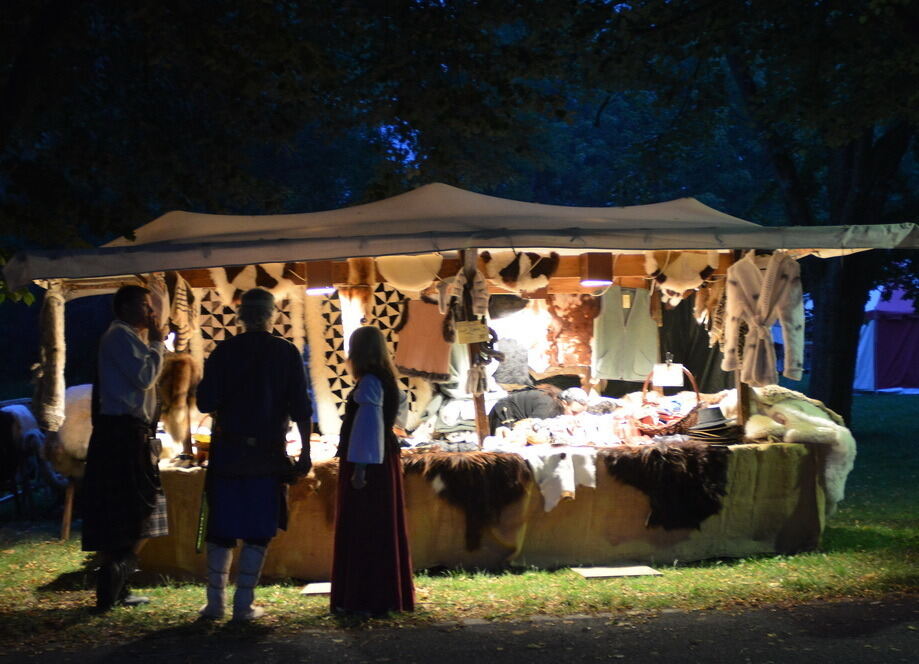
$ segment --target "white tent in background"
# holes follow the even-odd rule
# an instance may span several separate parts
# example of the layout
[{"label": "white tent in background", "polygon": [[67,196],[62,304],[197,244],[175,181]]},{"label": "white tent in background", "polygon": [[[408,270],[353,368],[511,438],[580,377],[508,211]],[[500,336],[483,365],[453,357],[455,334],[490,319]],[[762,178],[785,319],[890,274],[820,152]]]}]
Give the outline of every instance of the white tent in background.
[{"label": "white tent in background", "polygon": [[861,328],[853,389],[868,391],[881,391],[919,394],[919,316],[913,300],[905,298],[902,290],[893,291],[888,301],[883,299],[882,292],[879,288],[871,293],[866,309],[865,322]]},{"label": "white tent in background", "polygon": [[876,225],[808,227],[765,227],[719,212],[690,197],[657,204],[622,207],[572,207],[520,202],[474,193],[443,184],[430,184],[406,193],[372,203],[335,210],[301,214],[253,216],[212,215],[179,211],[170,212],[136,229],[135,240],[119,239],[99,249],[25,252],[15,255],[3,271],[9,287],[15,289],[39,279],[78,279],[196,268],[406,254],[477,248],[548,248],[578,252],[593,250],[621,250],[818,249],[841,253],[868,248],[919,248],[919,227],[912,223]]}]

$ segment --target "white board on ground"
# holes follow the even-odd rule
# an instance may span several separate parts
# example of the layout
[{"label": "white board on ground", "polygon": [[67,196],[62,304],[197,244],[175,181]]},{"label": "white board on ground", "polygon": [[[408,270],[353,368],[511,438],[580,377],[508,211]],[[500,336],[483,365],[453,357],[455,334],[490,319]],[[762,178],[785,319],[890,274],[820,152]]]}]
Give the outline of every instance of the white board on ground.
[{"label": "white board on ground", "polygon": [[331,589],[331,582],[316,582],[314,583],[309,583],[301,589],[300,594],[310,595],[329,594]]},{"label": "white board on ground", "polygon": [[651,575],[655,576],[662,575],[662,573],[648,566],[627,566],[625,567],[591,567],[569,568],[574,572],[586,578],[602,578]]}]

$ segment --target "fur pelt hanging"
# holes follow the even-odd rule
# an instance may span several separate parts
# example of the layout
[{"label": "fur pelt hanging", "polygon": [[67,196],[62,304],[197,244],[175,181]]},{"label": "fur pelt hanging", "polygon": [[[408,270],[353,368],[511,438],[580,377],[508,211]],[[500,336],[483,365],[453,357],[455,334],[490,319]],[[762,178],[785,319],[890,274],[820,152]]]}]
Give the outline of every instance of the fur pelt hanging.
[{"label": "fur pelt hanging", "polygon": [[195,395],[197,386],[201,377],[201,370],[190,354],[169,352],[164,355],[163,366],[158,382],[158,387],[161,409],[161,419],[165,430],[173,440],[183,445],[183,449],[187,452],[191,450],[191,435],[192,419],[197,412]]},{"label": "fur pelt hanging", "polygon": [[70,478],[83,478],[88,445],[92,430],[91,409],[92,384],[79,384],[67,388],[65,395],[65,421],[58,431],[48,433],[45,443],[45,455],[58,473]]},{"label": "fur pelt hanging", "polygon": [[277,300],[281,300],[292,287],[304,288],[304,281],[295,271],[294,263],[268,263],[255,265],[209,268],[208,271],[221,302],[227,306],[237,303],[244,292],[250,289],[258,287],[267,290],[273,294]]},{"label": "fur pelt hanging", "polygon": [[677,306],[687,293],[697,288],[711,276],[718,266],[719,256],[715,251],[703,253],[681,252],[674,257],[668,251],[661,260],[651,251],[645,253],[645,273],[654,280],[662,295],[663,303],[671,308]]},{"label": "fur pelt hanging", "polygon": [[484,529],[499,522],[502,511],[508,506],[523,498],[528,483],[532,481],[532,474],[525,460],[516,454],[484,452],[465,453],[421,453],[402,456],[404,473],[419,473],[432,484],[440,497],[464,512],[466,519],[465,543],[467,551],[474,551],[480,548]]},{"label": "fur pelt hanging", "polygon": [[555,366],[592,366],[591,347],[594,328],[594,321],[600,312],[600,298],[586,294],[551,294],[546,297],[546,305],[552,320],[547,332],[549,347],[549,363]]},{"label": "fur pelt hanging", "polygon": [[553,251],[547,256],[542,256],[534,252],[517,252],[511,251],[491,253],[483,250],[480,255],[481,261],[486,278],[495,283],[516,292],[530,292],[538,290],[547,286],[550,278],[558,269],[559,261],[559,254]]},{"label": "fur pelt hanging", "polygon": [[41,428],[47,431],[57,431],[63,424],[65,417],[65,379],[64,370],[66,351],[64,328],[64,314],[65,298],[61,282],[56,280],[50,282],[48,289],[44,295],[40,316],[40,358],[38,363],[32,366],[33,379],[35,383],[35,391],[33,397],[33,410]]},{"label": "fur pelt hanging", "polygon": [[427,288],[436,280],[443,261],[442,255],[438,253],[402,256],[384,256],[376,258],[375,265],[382,281],[386,282],[392,287],[413,298],[420,297],[420,292]]},{"label": "fur pelt hanging", "polygon": [[720,511],[722,506],[721,498],[726,495],[728,448],[704,444],[687,443],[678,445],[657,445],[623,446],[602,450],[598,453],[611,476],[644,492],[649,498],[651,509],[646,526],[651,527],[659,526],[667,530],[686,528],[699,528],[704,520]]}]

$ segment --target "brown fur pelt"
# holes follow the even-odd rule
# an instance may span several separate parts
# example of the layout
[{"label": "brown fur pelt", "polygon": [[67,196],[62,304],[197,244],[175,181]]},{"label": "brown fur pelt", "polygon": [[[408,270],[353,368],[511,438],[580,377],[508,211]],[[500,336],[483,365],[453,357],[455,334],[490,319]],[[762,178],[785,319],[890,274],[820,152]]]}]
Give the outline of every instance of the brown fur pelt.
[{"label": "brown fur pelt", "polygon": [[164,355],[163,367],[158,384],[161,406],[161,416],[166,432],[177,442],[190,446],[192,409],[196,406],[195,389],[201,377],[201,371],[190,354],[169,352]]},{"label": "brown fur pelt", "polygon": [[421,473],[426,480],[432,482],[439,477],[444,487],[438,494],[449,503],[463,511],[466,517],[466,529],[465,538],[467,551],[480,549],[484,528],[498,523],[502,512],[506,507],[521,499],[532,476],[528,466],[523,458],[515,454],[486,452],[456,453],[414,453],[402,457],[404,473]]},{"label": "brown fur pelt", "polygon": [[549,361],[551,366],[591,366],[592,362],[591,344],[594,327],[594,320],[600,312],[600,298],[587,294],[551,294],[546,297],[546,303],[552,321],[547,332],[547,337],[549,344]]},{"label": "brown fur pelt", "polygon": [[660,526],[667,530],[686,528],[700,528],[703,521],[721,510],[721,498],[726,494],[728,451],[725,447],[691,443],[684,444],[624,446],[607,449],[599,452],[610,475],[620,481],[636,488],[648,495],[651,507],[647,522],[648,527]]}]

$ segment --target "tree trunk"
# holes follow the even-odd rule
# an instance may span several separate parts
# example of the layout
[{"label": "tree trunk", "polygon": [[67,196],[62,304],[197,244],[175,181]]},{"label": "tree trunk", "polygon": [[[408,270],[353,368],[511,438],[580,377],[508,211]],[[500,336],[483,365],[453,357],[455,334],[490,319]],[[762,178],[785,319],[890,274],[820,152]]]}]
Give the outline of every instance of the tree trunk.
[{"label": "tree trunk", "polygon": [[812,350],[810,370],[809,394],[840,414],[849,423],[851,419],[852,393],[860,328],[864,318],[864,306],[873,283],[876,259],[865,253],[834,259],[812,259],[821,263],[811,263],[806,271],[809,291],[814,301],[815,319],[812,326]]}]

